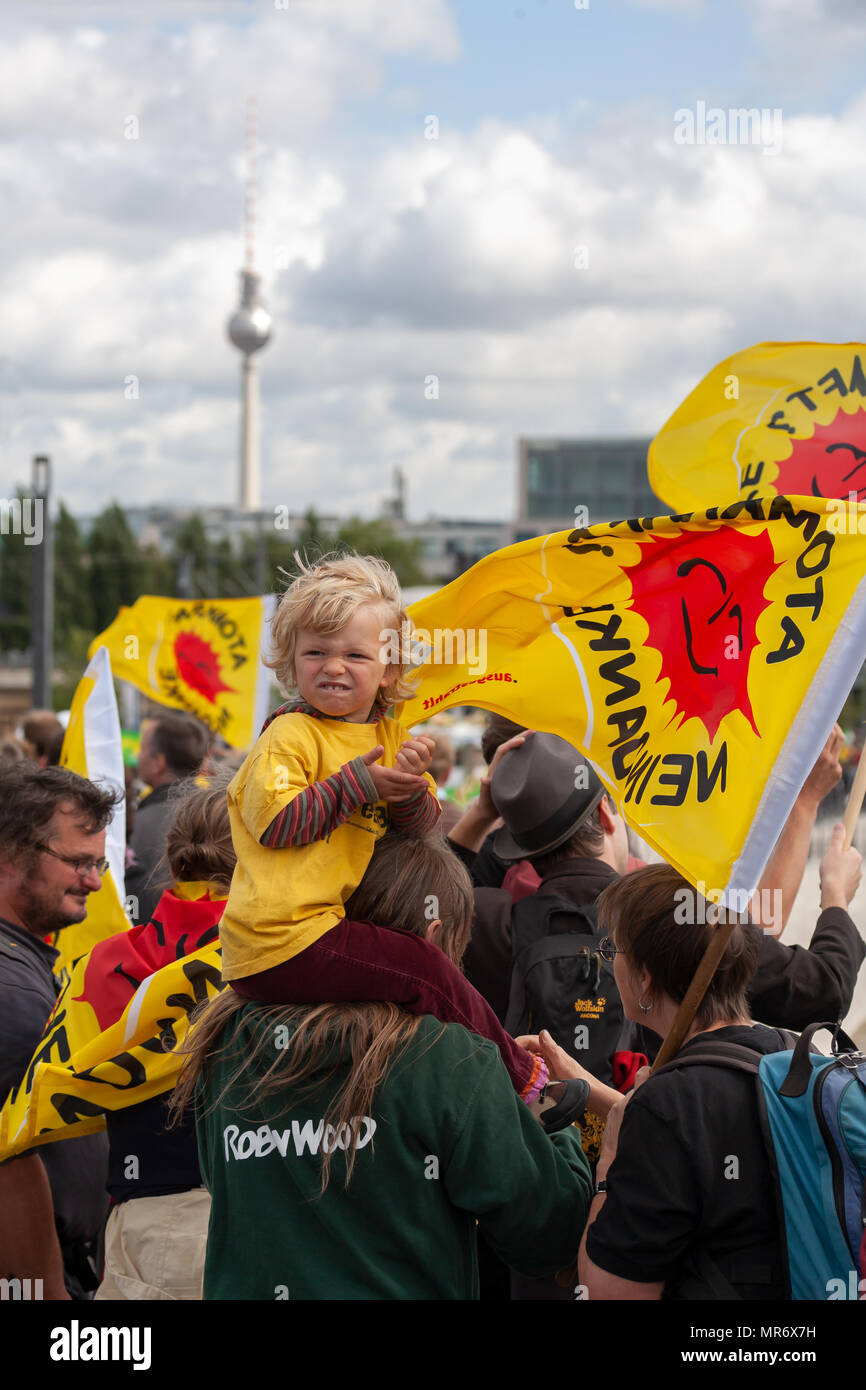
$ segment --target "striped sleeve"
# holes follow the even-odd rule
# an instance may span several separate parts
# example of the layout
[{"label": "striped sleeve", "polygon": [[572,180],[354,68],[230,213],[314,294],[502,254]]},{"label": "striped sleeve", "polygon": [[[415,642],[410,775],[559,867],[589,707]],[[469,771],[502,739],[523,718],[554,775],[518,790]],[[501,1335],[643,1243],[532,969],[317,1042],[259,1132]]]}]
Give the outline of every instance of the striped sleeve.
[{"label": "striped sleeve", "polygon": [[306,845],[327,836],[363,804],[377,799],[376,787],[361,756],[343,765],[339,771],[328,778],[310,785],[300,792],[278,814],[261,837],[260,844],[269,848]]},{"label": "striped sleeve", "polygon": [[407,834],[419,837],[426,835],[437,823],[441,814],[441,806],[437,797],[428,786],[424,788],[407,800],[399,803],[389,802],[390,820],[393,828]]}]

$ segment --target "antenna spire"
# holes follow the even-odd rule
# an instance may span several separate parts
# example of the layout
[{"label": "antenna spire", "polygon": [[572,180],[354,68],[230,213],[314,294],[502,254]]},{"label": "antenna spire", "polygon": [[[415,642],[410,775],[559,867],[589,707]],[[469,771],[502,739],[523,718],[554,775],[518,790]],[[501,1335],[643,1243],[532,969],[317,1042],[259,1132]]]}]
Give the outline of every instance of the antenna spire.
[{"label": "antenna spire", "polygon": [[271,335],[271,317],[262,304],[259,294],[260,277],[255,269],[255,216],[257,137],[257,105],[255,97],[247,97],[246,173],[244,209],[245,265],[240,275],[241,287],[240,303],[227,325],[229,340],[242,352],[239,505],[243,512],[257,512],[260,508],[259,392],[257,365],[254,355],[266,345]]},{"label": "antenna spire", "polygon": [[244,225],[245,237],[245,269],[252,272],[255,267],[256,181],[256,166],[258,153],[257,132],[257,97],[251,94],[247,97],[246,110],[246,165]]}]

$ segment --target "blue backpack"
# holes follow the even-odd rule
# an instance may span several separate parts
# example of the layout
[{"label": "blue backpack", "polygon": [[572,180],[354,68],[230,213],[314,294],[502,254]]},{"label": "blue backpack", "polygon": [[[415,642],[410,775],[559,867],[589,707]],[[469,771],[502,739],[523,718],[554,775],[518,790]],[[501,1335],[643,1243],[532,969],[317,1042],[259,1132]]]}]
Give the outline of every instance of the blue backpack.
[{"label": "blue backpack", "polygon": [[[857,1299],[861,1276],[860,1253],[866,1218],[866,1058],[836,1024],[814,1023],[798,1038],[786,1033],[781,1035],[792,1044],[791,1049],[763,1056],[740,1044],[703,1039],[697,1050],[671,1062],[670,1068],[696,1064],[722,1065],[751,1073],[757,1077],[758,1106],[779,1205],[779,1223],[787,1297],[793,1300]],[[717,1297],[740,1297],[705,1253],[700,1260],[701,1272]],[[810,1051],[811,1037],[823,1027],[834,1033],[834,1055],[827,1057]]]}]

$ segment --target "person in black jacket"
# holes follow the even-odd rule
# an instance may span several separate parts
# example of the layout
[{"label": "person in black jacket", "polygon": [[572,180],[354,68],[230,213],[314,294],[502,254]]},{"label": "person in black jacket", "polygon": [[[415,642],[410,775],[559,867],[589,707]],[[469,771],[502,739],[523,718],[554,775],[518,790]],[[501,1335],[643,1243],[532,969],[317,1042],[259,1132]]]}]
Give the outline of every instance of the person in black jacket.
[{"label": "person in black jacket", "polygon": [[151,790],[137,808],[128,845],[125,884],[127,900],[131,900],[131,914],[136,924],[149,923],[164,888],[169,886],[170,876],[165,858],[166,837],[174,815],[173,794],[184,779],[193,777],[199,770],[207,752],[207,732],[196,719],[182,714],[166,713],[145,724],[141,737],[138,761],[138,776]]},{"label": "person in black jacket", "polygon": [[820,804],[838,784],[842,775],[839,752],[845,737],[837,724],[800,792],[763,875],[761,889],[777,892],[781,900],[781,922],[770,922],[760,930],[758,967],[748,992],[753,1017],[769,1025],[800,1031],[812,1022],[843,1020],[851,1006],[858,973],[866,952],[866,945],[848,912],[844,898],[834,902],[828,897],[822,863],[820,914],[808,947],[786,946],[780,938],[800,887]]},{"label": "person in black jacket", "polygon": [[[822,894],[821,912],[808,948],[786,945],[775,935],[779,922],[753,928],[758,944],[758,966],[748,991],[752,1017],[772,1026],[799,1030],[814,1021],[843,1019],[850,1008],[859,969],[866,954],[866,945],[843,904],[829,905]],[[626,826],[606,795],[582,821],[575,836],[549,853],[528,856],[543,877],[538,893],[555,893],[579,904],[595,902],[602,890],[626,869],[621,855]],[[789,915],[799,888],[820,803],[842,777],[838,754],[843,736],[837,725],[799,794],[762,877],[759,894],[781,894],[782,926]],[[476,917],[464,968],[467,975],[502,1019],[506,1013],[511,977],[511,895],[503,887],[476,887]],[[472,871],[475,858],[484,859],[487,881],[497,836],[489,836],[499,814],[490,792],[490,779],[485,779],[478,799],[448,838]],[[571,787],[559,793],[549,783],[535,788],[527,781],[526,797],[552,817],[563,808]],[[659,1043],[639,1025],[624,1034],[621,1045],[653,1057]],[[504,759],[533,735],[521,734],[504,743],[496,764],[495,778]],[[506,810],[509,820],[521,811],[517,803]],[[575,749],[575,763],[583,758]]]}]

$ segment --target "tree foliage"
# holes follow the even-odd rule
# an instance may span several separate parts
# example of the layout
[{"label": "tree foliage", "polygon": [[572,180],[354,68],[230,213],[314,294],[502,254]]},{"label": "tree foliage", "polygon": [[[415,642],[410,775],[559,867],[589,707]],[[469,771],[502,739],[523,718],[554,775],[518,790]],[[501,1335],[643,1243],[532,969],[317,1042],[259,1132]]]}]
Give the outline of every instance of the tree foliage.
[{"label": "tree foliage", "polygon": [[[399,538],[389,522],[352,517],[330,531],[312,508],[306,513],[301,529],[293,538],[264,519],[259,531],[243,535],[236,545],[226,536],[211,540],[200,515],[192,514],[180,524],[166,553],[138,544],[122,506],[112,501],[86,529],[61,502],[54,524],[54,640],[56,665],[62,677],[53,694],[56,708],[67,705],[81,672],[90,640],[113,621],[120,606],[131,605],[143,594],[161,594],[172,597],[248,597],[264,592],[281,592],[296,569],[295,550],[310,562],[325,554],[350,550],[380,556],[390,563],[403,586],[423,582],[419,561],[420,543]],[[0,535],[0,653],[27,653],[30,645],[33,556],[36,548],[10,532]]]}]

